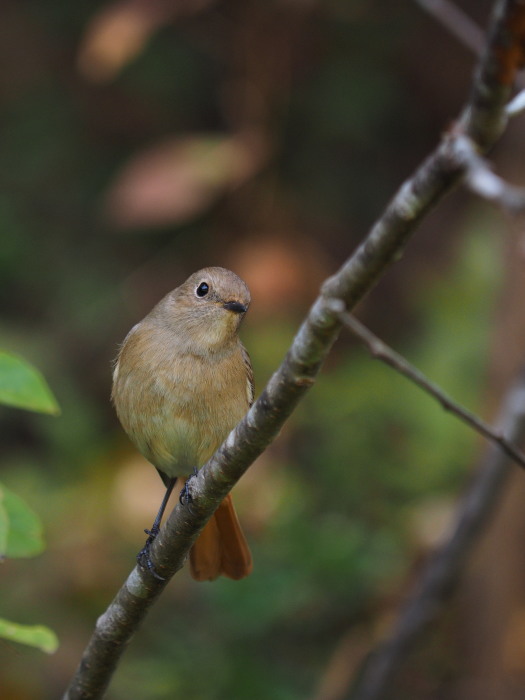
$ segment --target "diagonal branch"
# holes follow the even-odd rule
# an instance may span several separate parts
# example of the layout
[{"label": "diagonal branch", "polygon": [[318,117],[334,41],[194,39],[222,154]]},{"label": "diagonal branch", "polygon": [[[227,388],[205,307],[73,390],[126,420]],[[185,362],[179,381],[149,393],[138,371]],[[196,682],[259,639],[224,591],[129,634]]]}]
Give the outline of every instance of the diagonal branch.
[{"label": "diagonal branch", "polygon": [[[466,556],[475,544],[493,512],[511,473],[512,464],[508,456],[493,444],[487,449],[475,476],[458,509],[455,522],[447,539],[431,558],[416,588],[408,598],[390,637],[369,659],[351,694],[352,700],[378,700],[391,696],[391,683],[401,663],[430,622],[434,620],[452,591],[466,563]],[[504,398],[498,425],[501,433],[507,434],[513,443],[518,444],[525,442],[525,369]]]},{"label": "diagonal branch", "polygon": [[[156,568],[167,579],[162,582],[136,566],[104,614],[100,617],[74,677],[64,697],[69,700],[102,697],[121,656],[138,626],[173,574],[181,568],[193,542],[222,499],[257,457],[277,435],[283,424],[314,381],[340,330],[341,322],[326,302],[329,298],[341,299],[350,310],[372,288],[391,263],[399,259],[407,242],[421,220],[461,178],[466,166],[450,146],[456,136],[452,133],[446,136],[435,150],[400,188],[366,238],[340,270],[326,282],[298,332],[284,360],[248,413],[192,482],[193,508],[176,506],[152,547],[151,556]],[[518,0],[500,0],[496,4],[487,46],[474,80],[471,97],[464,110],[459,126],[476,144],[482,152],[494,144],[505,126],[505,106],[509,99],[514,76],[522,58],[521,51],[524,31],[516,27],[525,25],[525,6]]]},{"label": "diagonal branch", "polygon": [[456,402],[444,392],[441,388],[426,377],[422,372],[412,365],[401,355],[391,348],[362,324],[352,315],[346,312],[342,312],[338,314],[342,322],[367,348],[373,357],[384,362],[418,386],[438,401],[444,409],[452,413],[465,423],[491,442],[497,445],[509,457],[525,469],[525,454],[515,445],[505,437],[504,433],[491,426],[476,415]]}]

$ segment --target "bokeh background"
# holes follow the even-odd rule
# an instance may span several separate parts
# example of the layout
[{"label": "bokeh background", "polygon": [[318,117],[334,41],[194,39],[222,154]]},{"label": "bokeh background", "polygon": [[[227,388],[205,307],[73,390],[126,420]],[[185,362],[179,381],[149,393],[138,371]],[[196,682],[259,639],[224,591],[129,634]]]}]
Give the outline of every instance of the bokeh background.
[{"label": "bokeh background", "polygon": [[[0,407],[0,480],[28,502],[44,521],[47,550],[37,558],[6,561],[0,568],[0,615],[19,622],[45,624],[56,630],[62,644],[54,656],[0,641],[0,696],[6,700],[58,698],[74,670],[96,620],[129,571],[164,490],[156,472],[135,452],[118,424],[109,401],[111,362],[125,333],[165,294],[201,266],[221,265],[234,269],[251,287],[253,302],[241,335],[253,359],[258,392],[279,363],[323,279],[337,269],[365,234],[397,187],[428,152],[457,115],[468,93],[475,57],[414,2],[282,0],[138,0],[72,3],[4,0],[0,25],[0,347],[24,356],[44,372],[63,410],[58,419]],[[371,359],[344,333],[316,384],[275,443],[240,482],[234,496],[255,557],[254,575],[241,582],[194,583],[185,570],[175,578],[129,647],[107,696],[112,700],[211,699],[337,700],[346,697],[352,676],[367,653],[386,634],[419,569],[441,538],[483,445],[420,392]],[[522,359],[525,342],[523,259],[519,226],[462,190],[447,199],[423,224],[403,257],[359,308],[360,317],[462,402],[490,419]],[[489,533],[485,535],[450,605],[401,670],[390,698],[518,698],[525,692],[525,587],[523,475],[517,473]],[[517,118],[492,156],[499,170],[517,184],[524,181],[523,118]],[[457,2],[481,27],[487,24],[490,1]]]}]

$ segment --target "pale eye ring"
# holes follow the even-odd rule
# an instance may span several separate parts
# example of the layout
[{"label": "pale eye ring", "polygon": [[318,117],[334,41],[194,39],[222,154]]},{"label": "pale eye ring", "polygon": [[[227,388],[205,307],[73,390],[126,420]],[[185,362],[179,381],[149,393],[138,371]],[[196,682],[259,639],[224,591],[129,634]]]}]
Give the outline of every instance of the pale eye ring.
[{"label": "pale eye ring", "polygon": [[207,295],[209,291],[209,285],[205,282],[201,282],[197,287],[195,292],[197,296],[201,298]]}]

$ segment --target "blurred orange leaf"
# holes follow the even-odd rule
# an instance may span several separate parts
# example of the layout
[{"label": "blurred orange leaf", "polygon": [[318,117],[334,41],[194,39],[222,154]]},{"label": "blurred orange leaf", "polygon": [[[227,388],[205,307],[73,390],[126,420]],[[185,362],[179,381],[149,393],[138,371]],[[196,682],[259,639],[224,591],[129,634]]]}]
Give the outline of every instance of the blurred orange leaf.
[{"label": "blurred orange leaf", "polygon": [[157,28],[173,20],[178,15],[196,12],[209,5],[212,0],[185,0],[181,2],[174,0],[126,0],[110,4],[96,13],[88,25],[81,42],[78,57],[78,66],[81,73],[88,79],[94,82],[105,82],[113,79],[124,66],[143,50],[148,40]]},{"label": "blurred orange leaf", "polygon": [[227,190],[237,187],[255,174],[266,160],[267,149],[258,134],[239,136],[226,136],[204,135],[175,138],[147,149],[135,156],[118,174],[108,193],[106,208],[108,216],[115,225],[126,228],[161,225],[183,222],[202,212]]},{"label": "blurred orange leaf", "polygon": [[239,271],[247,282],[255,302],[249,314],[266,314],[287,313],[294,307],[304,306],[305,300],[314,298],[319,286],[330,270],[330,262],[318,242],[302,232],[297,232],[292,222],[281,221],[280,225],[276,223],[274,214],[274,225],[271,231],[265,228],[256,229],[250,236],[238,242],[231,254],[231,268]]}]

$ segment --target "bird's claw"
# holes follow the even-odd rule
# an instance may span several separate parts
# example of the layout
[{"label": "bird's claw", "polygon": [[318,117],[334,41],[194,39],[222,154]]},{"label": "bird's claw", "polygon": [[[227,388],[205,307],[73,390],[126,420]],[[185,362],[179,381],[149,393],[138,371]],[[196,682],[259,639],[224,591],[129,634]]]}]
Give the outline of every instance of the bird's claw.
[{"label": "bird's claw", "polygon": [[198,470],[195,466],[192,474],[185,483],[180,493],[179,498],[179,503],[183,506],[189,506],[193,500],[189,486],[190,482],[194,478],[198,475]]},{"label": "bird's claw", "polygon": [[146,529],[144,531],[148,536],[144,546],[140,552],[136,556],[137,561],[141,569],[149,571],[153,576],[159,580],[165,580],[165,578],[159,575],[156,571],[150,556],[150,548],[160,529],[157,529],[152,528],[152,530]]}]

